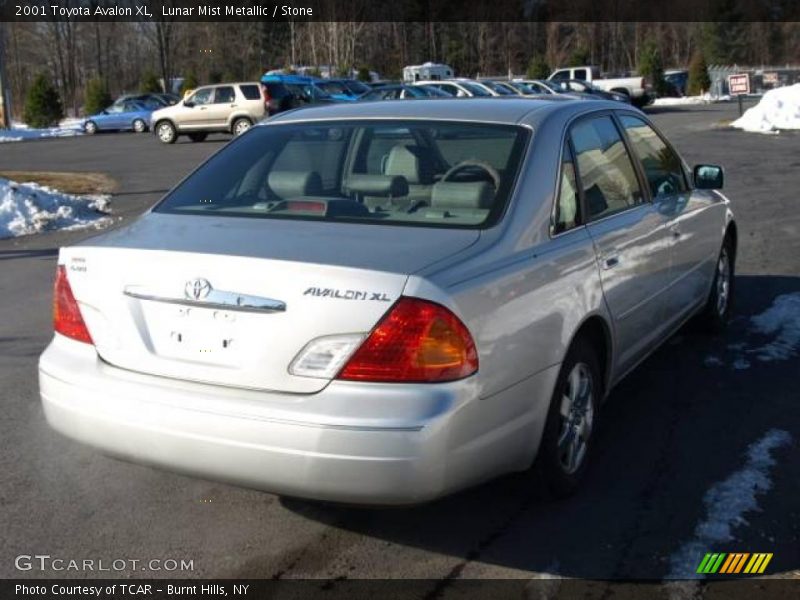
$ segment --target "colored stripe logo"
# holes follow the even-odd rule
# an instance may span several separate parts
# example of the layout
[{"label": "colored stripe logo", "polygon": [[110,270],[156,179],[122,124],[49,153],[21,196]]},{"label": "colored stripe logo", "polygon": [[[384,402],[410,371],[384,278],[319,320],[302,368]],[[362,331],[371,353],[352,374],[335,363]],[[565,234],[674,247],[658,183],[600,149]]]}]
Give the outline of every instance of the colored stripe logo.
[{"label": "colored stripe logo", "polygon": [[773,557],[773,553],[707,553],[697,568],[696,573],[701,574],[763,574],[767,566]]}]

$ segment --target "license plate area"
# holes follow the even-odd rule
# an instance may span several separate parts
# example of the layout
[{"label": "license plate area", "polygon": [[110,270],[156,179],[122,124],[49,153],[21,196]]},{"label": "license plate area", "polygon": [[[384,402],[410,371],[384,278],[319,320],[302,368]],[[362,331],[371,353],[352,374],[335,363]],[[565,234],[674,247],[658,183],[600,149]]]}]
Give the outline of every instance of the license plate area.
[{"label": "license plate area", "polygon": [[160,357],[224,366],[233,366],[240,363],[240,346],[239,325],[236,313],[230,311],[148,302],[143,312],[153,352]]}]

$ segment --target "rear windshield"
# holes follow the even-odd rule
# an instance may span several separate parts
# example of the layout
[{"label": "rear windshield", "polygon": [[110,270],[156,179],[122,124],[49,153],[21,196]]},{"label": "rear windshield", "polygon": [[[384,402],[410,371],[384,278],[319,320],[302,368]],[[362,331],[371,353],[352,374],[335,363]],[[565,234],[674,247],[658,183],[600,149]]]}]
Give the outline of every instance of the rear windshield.
[{"label": "rear windshield", "polygon": [[518,171],[529,131],[517,126],[429,121],[351,121],[277,125],[257,127],[228,145],[171,192],[153,211],[161,213],[227,216],[274,219],[298,219],[441,227],[487,227],[500,219]]},{"label": "rear windshield", "polygon": [[253,84],[251,85],[239,85],[240,89],[245,98],[249,100],[257,100],[261,98],[259,87],[258,85]]}]

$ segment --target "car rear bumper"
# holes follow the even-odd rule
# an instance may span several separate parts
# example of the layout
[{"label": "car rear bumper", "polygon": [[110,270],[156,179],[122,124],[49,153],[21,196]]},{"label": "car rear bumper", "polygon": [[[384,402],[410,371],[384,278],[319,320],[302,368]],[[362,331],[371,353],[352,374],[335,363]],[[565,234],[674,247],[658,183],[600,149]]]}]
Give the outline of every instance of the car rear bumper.
[{"label": "car rear bumper", "polygon": [[[39,381],[44,411],[49,424],[64,435],[119,457],[286,495],[351,503],[380,504],[416,504],[505,472],[526,468],[537,448],[547,402],[530,402],[530,393],[548,386],[555,376],[548,370],[490,399],[479,399],[477,376],[453,383],[430,385],[388,385],[333,382],[316,395],[296,395],[233,389],[138,374],[113,367],[99,359],[93,347],[57,335],[40,359]],[[367,397],[387,407],[382,417],[379,410],[368,415],[348,414],[348,405],[357,405]],[[330,415],[306,410],[310,399],[331,407]],[[509,419],[524,393],[529,408]]]}]

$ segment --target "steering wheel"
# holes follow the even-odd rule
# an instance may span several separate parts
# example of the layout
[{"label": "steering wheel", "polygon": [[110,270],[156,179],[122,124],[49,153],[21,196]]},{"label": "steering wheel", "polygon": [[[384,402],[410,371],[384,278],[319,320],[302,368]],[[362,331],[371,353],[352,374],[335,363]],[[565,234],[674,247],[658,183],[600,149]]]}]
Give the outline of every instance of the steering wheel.
[{"label": "steering wheel", "polygon": [[481,173],[489,176],[493,184],[496,192],[499,189],[501,180],[499,172],[489,164],[481,161],[468,159],[461,162],[450,168],[441,178],[442,182],[452,181],[459,173],[466,172]]}]

